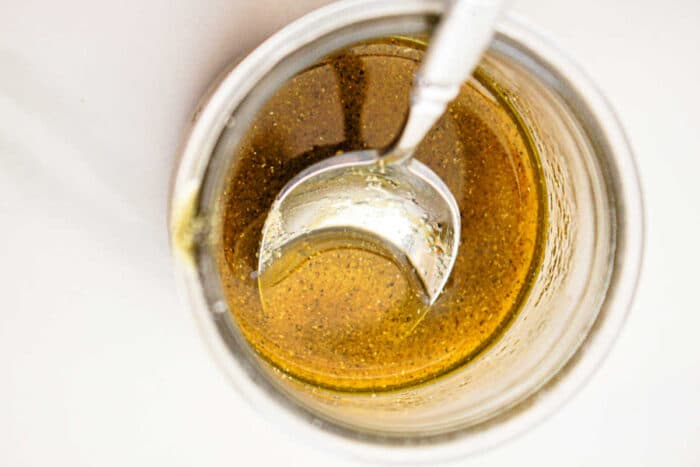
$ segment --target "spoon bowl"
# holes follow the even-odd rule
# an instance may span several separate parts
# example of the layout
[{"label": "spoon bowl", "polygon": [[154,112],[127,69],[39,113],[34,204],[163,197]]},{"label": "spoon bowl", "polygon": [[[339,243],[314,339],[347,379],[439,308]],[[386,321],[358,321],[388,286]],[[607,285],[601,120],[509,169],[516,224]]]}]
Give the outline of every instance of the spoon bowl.
[{"label": "spoon bowl", "polygon": [[[422,291],[426,304],[432,305],[444,287],[455,261],[460,238],[460,222],[459,209],[453,195],[441,179],[425,165],[414,159],[404,164],[378,164],[379,152],[371,150],[349,153],[324,160],[306,169],[289,182],[276,199],[264,226],[258,269],[261,280],[276,282],[297,266],[296,260],[278,261],[302,241],[306,244],[306,255],[312,254],[315,246],[323,248],[330,244],[320,239],[336,238],[342,242],[361,242],[365,249],[373,249],[394,259]],[[299,261],[305,259],[297,255]]]}]

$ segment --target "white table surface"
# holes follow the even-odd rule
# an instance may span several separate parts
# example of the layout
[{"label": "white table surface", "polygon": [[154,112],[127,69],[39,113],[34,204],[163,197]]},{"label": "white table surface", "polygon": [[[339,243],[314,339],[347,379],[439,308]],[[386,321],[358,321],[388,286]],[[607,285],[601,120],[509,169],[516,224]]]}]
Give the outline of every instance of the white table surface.
[{"label": "white table surface", "polygon": [[[290,433],[281,433],[238,398],[206,352],[189,311],[176,293],[165,225],[168,177],[187,117],[208,82],[240,46],[251,47],[269,31],[324,0],[289,2],[266,0],[124,0],[117,2],[79,0],[0,0],[0,335],[0,466],[119,466],[354,465],[347,461],[301,443]],[[518,0],[513,7],[544,29],[588,71],[616,107],[637,153],[646,198],[648,235],[644,270],[636,303],[614,350],[589,384],[555,416],[508,444],[463,462],[479,466],[516,465],[700,465],[700,249],[700,118],[700,3],[696,0],[592,0],[586,1]]]}]

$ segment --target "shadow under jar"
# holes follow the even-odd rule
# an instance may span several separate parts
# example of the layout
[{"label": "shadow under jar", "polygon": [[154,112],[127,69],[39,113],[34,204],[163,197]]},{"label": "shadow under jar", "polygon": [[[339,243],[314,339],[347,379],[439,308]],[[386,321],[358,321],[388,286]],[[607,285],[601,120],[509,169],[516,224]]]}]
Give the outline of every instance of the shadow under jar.
[{"label": "shadow under jar", "polygon": [[274,421],[310,438],[322,438],[322,445],[375,459],[417,461],[456,456],[488,447],[525,429],[560,405],[593,371],[610,346],[622,324],[633,295],[641,259],[642,237],[642,208],[635,168],[620,126],[598,92],[575,67],[528,28],[512,20],[504,21],[476,73],[518,122],[538,158],[543,181],[541,203],[546,221],[540,261],[529,282],[530,292],[505,330],[473,360],[434,380],[389,391],[340,392],[290,377],[251,349],[229,311],[217,259],[222,237],[222,194],[240,147],[261,109],[283,83],[326,56],[359,41],[390,36],[427,34],[443,4],[431,1],[381,2],[352,1],[335,3],[296,22],[279,32],[226,74],[203,103],[183,151],[173,190],[170,228],[180,276],[211,347],[244,396]]}]

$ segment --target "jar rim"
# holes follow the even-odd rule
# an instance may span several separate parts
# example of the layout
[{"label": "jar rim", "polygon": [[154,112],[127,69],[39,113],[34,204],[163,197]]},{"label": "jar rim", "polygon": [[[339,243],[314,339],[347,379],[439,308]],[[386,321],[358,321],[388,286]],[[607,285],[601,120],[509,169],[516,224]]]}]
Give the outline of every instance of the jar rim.
[{"label": "jar rim", "polygon": [[594,325],[586,338],[566,364],[541,387],[522,401],[486,422],[445,434],[424,438],[390,439],[355,431],[319,418],[281,394],[262,378],[252,378],[250,368],[236,357],[222,337],[215,309],[211,311],[194,261],[191,242],[183,238],[181,226],[187,224],[196,215],[195,200],[206,176],[207,168],[217,141],[237,103],[244,99],[247,87],[241,84],[251,81],[250,70],[257,68],[262,72],[284,58],[292,46],[290,38],[299,38],[302,33],[310,40],[338,29],[381,17],[401,15],[424,17],[439,15],[444,7],[443,1],[413,0],[402,2],[359,0],[342,0],[310,13],[277,32],[223,77],[216,87],[203,99],[181,153],[171,195],[170,218],[171,245],[177,258],[175,267],[179,282],[196,314],[204,337],[217,361],[243,396],[270,420],[289,433],[301,434],[314,444],[362,458],[389,462],[416,461],[433,461],[437,458],[452,458],[486,449],[517,435],[544,419],[571,398],[591,377],[611,348],[626,318],[635,293],[641,268],[644,238],[644,211],[638,173],[629,144],[618,120],[610,106],[591,80],[552,43],[521,18],[509,14],[498,27],[498,35],[518,47],[527,66],[536,69],[544,64],[559,75],[581,98],[601,129],[615,159],[608,161],[617,176],[612,177],[612,194],[616,206],[616,246],[611,280]]}]

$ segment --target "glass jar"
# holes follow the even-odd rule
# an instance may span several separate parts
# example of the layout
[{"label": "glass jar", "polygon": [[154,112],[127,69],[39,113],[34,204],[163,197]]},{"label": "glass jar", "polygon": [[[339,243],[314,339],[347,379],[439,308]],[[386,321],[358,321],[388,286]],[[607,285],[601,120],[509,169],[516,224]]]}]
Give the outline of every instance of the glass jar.
[{"label": "glass jar", "polygon": [[234,151],[258,110],[279,85],[330,52],[364,39],[393,35],[428,33],[445,4],[441,1],[423,0],[390,1],[350,0],[332,4],[287,26],[222,75],[197,111],[176,172],[171,197],[171,233],[178,275],[214,355],[239,392],[274,423],[317,445],[375,460],[419,462],[454,457],[484,449],[519,433],[552,412],[589,378],[613,343],[623,323],[633,297],[640,267],[643,243],[643,208],[635,164],[620,124],[594,85],[559,51],[520,20],[505,18],[479,68],[519,119],[539,153],[545,184],[548,221],[542,266],[524,306],[501,338],[472,362],[431,383],[392,392],[369,394],[335,392],[299,383],[259,358],[248,346],[229,314],[213,258],[219,231],[217,201],[227,172],[235,162]]}]

